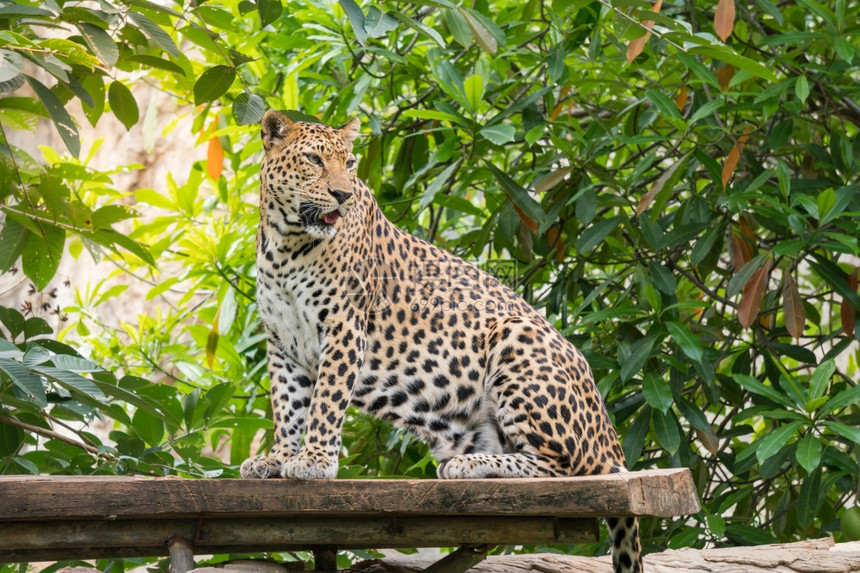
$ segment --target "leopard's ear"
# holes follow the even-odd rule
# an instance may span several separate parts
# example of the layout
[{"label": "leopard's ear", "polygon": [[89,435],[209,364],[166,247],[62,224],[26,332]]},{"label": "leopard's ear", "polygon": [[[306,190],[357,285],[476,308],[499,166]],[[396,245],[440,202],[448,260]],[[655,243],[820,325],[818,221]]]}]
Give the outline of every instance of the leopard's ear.
[{"label": "leopard's ear", "polygon": [[348,144],[352,144],[359,135],[360,129],[360,122],[358,118],[353,118],[339,129],[340,132]]},{"label": "leopard's ear", "polygon": [[261,136],[265,151],[268,152],[271,147],[285,138],[287,133],[293,122],[281,112],[276,110],[269,110],[264,114],[261,124]]}]

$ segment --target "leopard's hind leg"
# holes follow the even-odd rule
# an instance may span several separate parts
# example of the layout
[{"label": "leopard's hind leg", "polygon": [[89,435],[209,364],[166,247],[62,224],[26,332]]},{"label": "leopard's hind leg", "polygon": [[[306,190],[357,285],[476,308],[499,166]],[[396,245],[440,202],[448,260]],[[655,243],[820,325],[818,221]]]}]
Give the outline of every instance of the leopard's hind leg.
[{"label": "leopard's hind leg", "polygon": [[[625,472],[623,452],[589,368],[582,355],[557,332],[532,319],[511,318],[500,322],[488,335],[487,375],[484,395],[486,416],[492,417],[505,453],[469,452],[454,456],[439,465],[438,476],[444,478],[519,477],[550,477]],[[608,522],[612,543],[614,573],[642,573],[638,521],[631,517],[609,517]]]}]

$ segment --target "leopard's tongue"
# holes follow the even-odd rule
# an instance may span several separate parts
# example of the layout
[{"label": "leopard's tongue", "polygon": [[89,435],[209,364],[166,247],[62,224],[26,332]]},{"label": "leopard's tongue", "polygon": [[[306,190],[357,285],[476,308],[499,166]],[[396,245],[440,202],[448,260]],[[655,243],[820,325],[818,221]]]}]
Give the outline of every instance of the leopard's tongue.
[{"label": "leopard's tongue", "polygon": [[323,219],[326,224],[332,225],[339,219],[339,214],[336,210],[329,213],[323,214]]}]

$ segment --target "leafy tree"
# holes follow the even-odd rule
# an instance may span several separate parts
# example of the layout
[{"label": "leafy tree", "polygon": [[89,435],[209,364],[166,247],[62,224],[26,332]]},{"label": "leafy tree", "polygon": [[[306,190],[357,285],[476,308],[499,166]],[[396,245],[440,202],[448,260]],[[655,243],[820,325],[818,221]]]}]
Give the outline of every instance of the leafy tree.
[{"label": "leafy tree", "polygon": [[[62,333],[12,308],[0,311],[0,472],[125,473],[234,476],[262,430],[270,430],[263,338],[254,303],[255,180],[261,150],[256,123],[266,108],[294,110],[294,117],[336,123],[357,114],[365,126],[360,171],[389,217],[404,228],[470,260],[514,262],[518,290],[586,353],[618,427],[631,468],[692,467],[703,502],[703,512],[685,521],[651,520],[642,525],[646,548],[762,543],[835,533],[846,505],[856,503],[860,417],[857,360],[857,271],[860,230],[860,25],[845,2],[642,2],[505,0],[332,3],[267,0],[164,6],[140,0],[91,6],[12,2],[0,7],[0,121],[2,140],[0,271],[18,268],[40,289],[47,285],[65,248],[76,257],[86,249],[153,283],[148,295],[160,309],[116,331],[99,321],[98,306],[121,292],[101,282],[79,296]],[[90,168],[67,104],[77,99],[91,124],[110,112],[128,128],[140,121],[140,106],[128,87],[143,81],[178,99],[208,157],[159,189],[116,190],[110,173]],[[432,476],[435,468],[423,444],[355,412],[347,422],[341,475]],[[38,117],[52,121],[67,147],[36,160],[8,142],[11,129],[33,129]],[[86,426],[96,418],[108,419],[113,431],[105,442]],[[74,439],[58,435],[57,425],[74,429]]]}]

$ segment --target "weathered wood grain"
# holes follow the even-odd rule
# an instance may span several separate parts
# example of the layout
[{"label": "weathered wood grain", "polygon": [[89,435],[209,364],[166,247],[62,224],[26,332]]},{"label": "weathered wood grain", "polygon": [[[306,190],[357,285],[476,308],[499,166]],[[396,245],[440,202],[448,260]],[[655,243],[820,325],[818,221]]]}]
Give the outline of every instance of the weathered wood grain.
[{"label": "weathered wood grain", "polygon": [[[834,544],[833,539],[819,539],[787,544],[703,549],[689,548],[652,553],[644,556],[644,570],[649,573],[853,573],[860,571],[860,542]],[[591,557],[550,554],[492,556],[470,569],[469,573],[612,573],[611,556]],[[354,570],[370,573],[419,573],[432,565],[434,557],[401,555],[354,564]],[[228,568],[216,573],[245,573],[241,571],[232,572]]]},{"label": "weathered wood grain", "polygon": [[630,515],[668,517],[696,513],[700,508],[689,469],[666,469],[572,478],[449,480],[341,480],[302,482],[286,480],[198,480],[118,476],[0,476],[0,522],[34,520],[84,518],[160,518],[194,516],[242,517],[246,516],[355,515],[395,514],[407,516],[500,515],[574,517],[623,516]]},{"label": "weathered wood grain", "polygon": [[0,562],[52,560],[97,558],[167,555],[170,540],[177,537],[190,540],[196,553],[234,553],[264,551],[306,550],[322,543],[345,549],[362,549],[388,547],[432,547],[470,544],[509,545],[569,544],[595,541],[597,537],[597,521],[591,518],[572,518],[493,516],[425,516],[417,517],[373,516],[328,518],[320,516],[297,517],[220,519],[216,518],[149,520],[139,519],[6,522],[0,524]]}]

